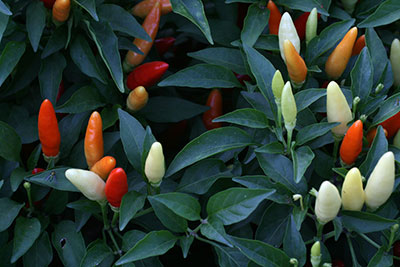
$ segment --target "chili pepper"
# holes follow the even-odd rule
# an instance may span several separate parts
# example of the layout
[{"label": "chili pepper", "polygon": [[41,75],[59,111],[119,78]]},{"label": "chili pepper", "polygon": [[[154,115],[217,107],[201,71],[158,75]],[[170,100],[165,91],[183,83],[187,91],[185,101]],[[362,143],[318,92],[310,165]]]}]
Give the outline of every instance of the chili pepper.
[{"label": "chili pepper", "polygon": [[165,164],[162,146],[160,142],[154,142],[151,147],[147,156],[145,163],[145,174],[149,182],[152,186],[158,187],[161,183],[163,177],[165,173]]},{"label": "chili pepper", "polygon": [[341,195],[343,208],[344,210],[359,211],[362,209],[365,199],[365,194],[363,189],[363,185],[362,181],[361,174],[358,168],[355,167],[348,171],[345,177],[344,183],[343,183]]},{"label": "chili pepper", "polygon": [[352,165],[355,161],[362,150],[363,127],[363,124],[361,120],[357,120],[357,121],[353,123],[349,129],[347,131],[342,142],[340,149],[340,155],[341,159],[344,163],[348,165]]},{"label": "chili pepper", "polygon": [[394,84],[395,86],[399,86],[400,84],[400,42],[398,38],[394,39],[391,45],[390,54],[390,58],[394,80]]},{"label": "chili pepper", "polygon": [[105,156],[94,164],[90,170],[91,171],[97,174],[104,180],[106,180],[110,172],[114,169],[116,165],[116,161],[114,157],[110,156]]},{"label": "chili pepper", "polygon": [[348,31],[340,43],[336,47],[330,55],[327,60],[325,66],[325,70],[328,76],[332,79],[337,79],[341,76],[344,71],[351,56],[354,44],[356,40],[358,29],[357,31],[357,27],[354,27]]},{"label": "chili pepper", "polygon": [[150,50],[153,44],[155,38],[157,34],[159,26],[161,9],[160,6],[160,2],[157,0],[150,12],[146,17],[142,25],[144,29],[150,37],[152,41],[150,42],[142,39],[136,38],[133,43],[144,55],[141,55],[137,53],[132,51],[128,51],[125,58],[123,65],[125,72],[129,72],[134,66],[141,64],[146,57]]},{"label": "chili pepper", "polygon": [[394,188],[395,170],[395,163],[394,156],[393,152],[389,151],[382,155],[368,179],[367,184],[365,188],[365,202],[368,208],[375,210],[380,206],[386,202],[389,198]]},{"label": "chili pepper", "polygon": [[56,0],[41,0],[44,4],[45,7],[49,9],[53,9],[52,8]]},{"label": "chili pepper", "polygon": [[42,168],[34,168],[31,172],[31,174],[37,174],[44,171],[46,170]]},{"label": "chili pepper", "polygon": [[321,88],[327,88],[328,85],[330,81],[324,81],[321,86]]},{"label": "chili pepper", "polygon": [[250,81],[252,80],[250,76],[245,74],[238,74],[234,72],[234,74],[235,76],[242,85],[245,85],[244,81]]},{"label": "chili pepper", "polygon": [[389,118],[383,122],[378,125],[380,125],[385,129],[387,130],[387,138],[390,138],[395,135],[400,128],[400,111],[393,116]]},{"label": "chili pepper", "polygon": [[342,0],[342,3],[345,10],[350,14],[352,14],[358,1],[359,0]]},{"label": "chili pepper", "polygon": [[328,181],[324,181],[321,185],[318,192],[315,204],[315,213],[319,222],[322,224],[324,224],[334,219],[337,215],[340,209],[341,205],[341,199],[337,188],[333,184]]},{"label": "chili pepper", "polygon": [[287,82],[284,87],[282,91],[281,100],[282,116],[283,116],[286,129],[294,129],[295,125],[296,125],[297,109],[296,103],[293,95],[292,90],[290,83],[291,82]]},{"label": "chili pepper", "polygon": [[105,186],[105,182],[95,173],[91,171],[79,169],[68,169],[65,173],[66,178],[86,197],[91,200],[96,201],[101,201],[106,199],[104,190]]},{"label": "chili pepper", "polygon": [[280,71],[278,70],[276,70],[272,80],[272,86],[271,84],[273,95],[274,93],[275,102],[280,105],[281,101],[281,97],[283,88],[285,84]]},{"label": "chili pepper", "polygon": [[[367,132],[366,138],[368,142],[368,147],[370,147],[371,146],[373,141],[375,137],[377,132],[377,128],[376,127],[371,129]],[[383,130],[386,137],[388,136],[388,133],[386,129],[384,127]]]},{"label": "chili pepper", "polygon": [[103,157],[104,151],[103,143],[102,124],[102,119],[100,114],[95,110],[91,115],[87,126],[85,138],[84,143],[84,150],[86,159],[89,169],[98,161]]},{"label": "chili pepper", "polygon": [[298,53],[293,45],[290,40],[285,40],[283,44],[284,53],[286,60],[286,64],[289,75],[290,78],[296,87],[300,87],[304,82],[306,78],[307,74],[307,68],[305,63],[301,56]]},{"label": "chili pepper", "polygon": [[318,18],[319,20],[320,14],[318,13],[316,8],[313,8],[309,15],[307,19],[306,26],[305,34],[306,36],[306,42],[307,46],[308,44],[317,34]]},{"label": "chili pepper", "polygon": [[[295,27],[297,31],[298,37],[299,35],[300,40],[304,40],[304,39],[306,35],[306,25],[309,17],[311,13],[309,12],[305,12],[297,18],[294,22]],[[320,14],[317,13],[317,9],[316,8],[312,9],[315,10],[315,20],[313,19],[313,24],[316,25],[318,18],[319,20]],[[315,26],[315,30],[316,32],[316,28]]]},{"label": "chili pepper", "polygon": [[148,100],[148,94],[146,90],[143,86],[139,86],[132,91],[131,91],[127,98],[126,103],[127,107],[129,110],[134,112],[139,110],[141,109],[147,104]]},{"label": "chili pepper", "polygon": [[270,13],[268,24],[269,28],[269,33],[274,35],[278,35],[279,30],[279,26],[281,19],[282,16],[278,8],[272,0],[269,0],[267,7],[269,9]]},{"label": "chili pepper", "polygon": [[127,80],[127,87],[132,90],[138,87],[138,86],[142,86],[148,88],[152,86],[158,82],[167,70],[170,64],[160,61],[155,61],[153,62],[146,63],[137,67],[128,75]]},{"label": "chili pepper", "polygon": [[105,185],[105,194],[107,199],[111,206],[119,208],[121,204],[122,197],[128,192],[128,189],[127,176],[124,170],[125,169],[119,168],[114,168],[109,175]]},{"label": "chili pepper", "polygon": [[202,119],[205,126],[207,130],[209,130],[222,127],[222,123],[220,122],[212,122],[212,120],[222,115],[222,96],[219,90],[217,89],[213,89],[210,93],[207,100],[206,105],[210,107],[210,109],[204,112]]},{"label": "chili pepper", "polygon": [[320,242],[318,241],[316,241],[311,248],[311,263],[313,267],[318,267],[320,265],[321,259],[321,253]]},{"label": "chili pepper", "polygon": [[161,10],[161,15],[163,15],[167,14],[172,11],[172,7],[170,1],[170,0],[145,0],[141,2],[140,2],[133,7],[132,10],[132,14],[135,16],[143,18],[147,17],[147,16],[151,11],[151,10],[156,3],[158,1],[160,2]]},{"label": "chili pepper", "polygon": [[365,47],[366,43],[365,42],[365,35],[361,35],[357,40],[354,45],[352,52],[352,53],[351,57],[352,56],[360,54],[361,50]]},{"label": "chili pepper", "polygon": [[339,122],[341,124],[331,129],[334,136],[338,138],[342,138],[346,132],[348,128],[347,123],[352,120],[352,114],[349,106],[346,99],[337,83],[332,81],[328,84],[327,91],[327,118],[328,122]]},{"label": "chili pepper", "polygon": [[279,26],[279,30],[278,34],[279,44],[280,53],[283,60],[286,61],[284,53],[284,42],[285,40],[289,40],[295,48],[295,49],[299,54],[300,50],[300,39],[297,33],[296,29],[294,25],[291,17],[289,13],[285,12],[282,17]]},{"label": "chili pepper", "polygon": [[174,44],[176,40],[174,37],[163,37],[165,38],[160,38],[155,40],[155,46],[157,51],[160,56],[163,56]]},{"label": "chili pepper", "polygon": [[42,149],[45,160],[48,161],[52,158],[57,159],[59,152],[60,145],[61,139],[56,116],[52,103],[46,98],[42,103],[39,111],[38,122],[38,128],[39,138],[42,145]]},{"label": "chili pepper", "polygon": [[63,80],[61,80],[59,87],[57,96],[56,98],[56,102],[58,102],[58,101],[63,94],[64,94],[65,90]]},{"label": "chili pepper", "polygon": [[70,0],[56,0],[53,6],[52,10],[53,20],[57,22],[62,23],[66,21],[68,19],[71,7],[71,3]]}]

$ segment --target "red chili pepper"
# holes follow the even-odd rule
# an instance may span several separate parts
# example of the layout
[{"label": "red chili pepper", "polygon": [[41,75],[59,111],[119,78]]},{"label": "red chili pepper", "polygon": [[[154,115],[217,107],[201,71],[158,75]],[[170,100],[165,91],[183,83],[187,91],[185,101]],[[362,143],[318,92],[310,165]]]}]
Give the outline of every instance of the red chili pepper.
[{"label": "red chili pepper", "polygon": [[321,88],[327,88],[328,85],[330,81],[324,81],[322,85],[321,84]]},{"label": "red chili pepper", "polygon": [[61,139],[56,116],[52,103],[46,98],[42,103],[39,111],[38,122],[38,126],[39,138],[42,145],[42,150],[45,157],[55,157],[59,154],[59,150]]},{"label": "red chili pepper", "polygon": [[[377,128],[371,128],[373,129],[369,130],[366,136],[367,142],[368,140],[368,144],[369,148],[371,146],[373,141],[375,137],[377,132]],[[384,127],[383,130],[386,137],[388,136],[388,133],[386,129]]]},{"label": "red chili pepper", "polygon": [[238,74],[234,72],[235,75],[239,82],[243,85],[245,85],[244,81],[250,81],[252,80],[250,76],[245,74]]},{"label": "red chili pepper", "polygon": [[46,170],[42,168],[34,168],[31,173],[33,174],[37,174],[44,171]]},{"label": "red chili pepper", "polygon": [[365,47],[366,43],[365,42],[365,35],[361,35],[357,40],[355,44],[354,45],[352,53],[352,56],[360,54],[361,50]]},{"label": "red chili pepper", "polygon": [[113,207],[120,207],[121,202],[122,198],[128,191],[127,175],[126,175],[125,171],[121,168],[114,168],[109,175],[105,185],[105,194],[108,201]]},{"label": "red chili pepper", "polygon": [[58,101],[65,91],[63,80],[62,79],[59,86],[58,93],[56,98],[56,102],[58,102]]},{"label": "red chili pepper", "polygon": [[176,40],[174,37],[166,37],[164,38],[160,38],[155,40],[155,46],[157,51],[160,56],[163,56],[174,44]]},{"label": "red chili pepper", "polygon": [[222,127],[222,123],[220,122],[212,122],[212,120],[222,115],[222,96],[219,90],[215,89],[210,92],[210,93],[208,97],[206,105],[210,107],[210,109],[203,113],[203,122],[207,130],[209,130]]},{"label": "red chili pepper", "polygon": [[49,9],[53,9],[52,8],[55,2],[55,0],[41,0],[44,4],[45,7]]},{"label": "red chili pepper", "polygon": [[342,142],[340,149],[340,156],[342,161],[348,165],[349,165],[353,164],[362,150],[363,127],[363,124],[361,120],[357,120],[357,121],[353,123],[351,127],[347,130],[346,134]]},{"label": "red chili pepper", "polygon": [[270,13],[268,24],[269,28],[269,33],[274,35],[278,35],[280,21],[281,19],[281,14],[278,8],[272,0],[269,0],[267,7],[269,9]]},{"label": "red chili pepper", "polygon": [[152,62],[146,63],[137,67],[128,75],[127,80],[127,87],[132,90],[139,86],[144,86],[142,87],[148,88],[156,84],[167,70],[170,65],[166,63],[161,61],[156,61]]},{"label": "red chili pepper", "polygon": [[[305,12],[294,21],[294,24],[296,28],[298,35],[301,40],[304,40],[306,31],[306,26],[307,20],[310,14],[310,12]],[[320,18],[320,14],[318,12],[318,19]]]},{"label": "red chili pepper", "polygon": [[379,124],[380,125],[385,129],[386,129],[388,134],[386,138],[390,138],[395,135],[400,128],[400,112],[398,112],[398,113]]}]

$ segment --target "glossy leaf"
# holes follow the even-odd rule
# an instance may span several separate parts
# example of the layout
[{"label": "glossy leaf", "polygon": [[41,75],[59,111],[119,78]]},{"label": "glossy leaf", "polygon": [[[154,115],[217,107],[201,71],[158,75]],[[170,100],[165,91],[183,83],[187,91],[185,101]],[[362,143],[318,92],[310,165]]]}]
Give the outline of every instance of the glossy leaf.
[{"label": "glossy leaf", "polygon": [[396,223],[396,221],[381,217],[375,214],[359,211],[342,211],[342,215],[343,214],[341,219],[344,227],[351,231],[356,231],[360,233],[367,233],[381,231],[387,229],[391,226]]},{"label": "glossy leaf", "polygon": [[250,47],[254,45],[268,23],[269,16],[269,12],[268,8],[261,7],[259,3],[253,3],[248,9],[246,18],[244,19],[244,23],[243,28],[241,34],[241,41]]},{"label": "glossy leaf", "polygon": [[188,220],[192,220],[192,221],[200,219],[200,210],[201,208],[199,202],[193,197],[187,194],[175,192],[160,194],[153,196],[149,196],[148,199],[152,202],[150,203],[157,202],[161,203],[164,205],[176,214]]},{"label": "glossy leaf", "polygon": [[62,79],[62,75],[65,68],[67,64],[64,57],[61,53],[57,52],[42,60],[38,78],[39,78],[40,89],[41,93],[43,99],[49,99],[53,106],[55,105],[59,87]]},{"label": "glossy leaf", "polygon": [[293,168],[294,175],[294,179],[296,183],[300,182],[307,169],[310,165],[315,156],[312,150],[307,146],[303,146],[295,150],[292,150]]},{"label": "glossy leaf", "polygon": [[9,9],[3,2],[4,1],[0,0],[0,11],[1,13],[9,16],[13,14]]},{"label": "glossy leaf", "polygon": [[182,217],[178,215],[172,210],[165,205],[157,201],[156,201],[149,197],[148,199],[151,205],[154,210],[154,213],[164,226],[174,232],[181,233],[187,231],[188,225],[187,220]]},{"label": "glossy leaf", "polygon": [[99,107],[106,105],[102,100],[101,96],[99,94],[97,89],[92,86],[86,86],[81,88],[74,92],[74,93],[63,105],[56,107],[56,111],[62,113],[79,113],[94,110]]},{"label": "glossy leaf", "polygon": [[107,246],[102,241],[98,240],[100,242],[97,242],[92,246],[88,249],[84,257],[83,258],[80,266],[83,267],[97,266],[101,264],[107,257],[114,257],[112,250]]},{"label": "glossy leaf", "polygon": [[0,86],[3,84],[6,79],[10,74],[19,61],[22,55],[24,54],[26,45],[25,44],[25,43],[13,41],[9,41],[4,48],[1,53],[0,60]]},{"label": "glossy leaf", "polygon": [[325,122],[321,122],[323,123],[318,123],[305,126],[304,128],[300,129],[297,135],[296,136],[296,145],[302,145],[318,137],[322,136],[330,131],[331,129],[340,124],[341,123],[335,122],[331,123]]},{"label": "glossy leaf", "polygon": [[297,108],[297,112],[299,112],[303,110],[308,107],[315,102],[326,95],[326,89],[305,89],[295,94],[295,100]]},{"label": "glossy leaf", "polygon": [[353,94],[353,98],[357,96],[361,99],[361,103],[365,103],[371,91],[373,84],[373,69],[372,60],[369,52],[367,48],[364,48],[361,52],[351,73],[351,78],[352,82],[351,85],[351,89]]},{"label": "glossy leaf", "polygon": [[41,227],[39,220],[35,218],[30,218],[18,217],[16,221],[15,230],[14,232],[13,251],[11,259],[11,263],[15,262],[28,251],[30,247],[34,244],[35,240],[39,237],[40,233]]},{"label": "glossy leaf", "polygon": [[26,25],[29,39],[31,44],[34,51],[35,52],[37,51],[42,34],[45,27],[46,19],[46,10],[42,2],[38,1],[34,1],[27,7],[26,14]]},{"label": "glossy leaf", "polygon": [[4,158],[5,159],[15,161],[19,161],[20,157],[21,145],[21,139],[13,128],[7,124],[1,121],[0,122],[0,140],[7,140],[7,142],[0,142],[0,156]]},{"label": "glossy leaf", "polygon": [[120,208],[119,223],[119,228],[121,232],[133,217],[134,217],[137,212],[142,209],[145,203],[145,196],[137,192],[132,190],[127,193],[123,196]]},{"label": "glossy leaf", "polygon": [[379,6],[374,12],[374,13],[369,16],[357,25],[361,28],[376,27],[388,24],[400,19],[400,4],[398,1],[394,0],[386,0],[386,1],[379,5]]},{"label": "glossy leaf", "polygon": [[88,12],[95,21],[99,21],[99,19],[96,10],[96,1],[94,0],[75,0],[74,2],[78,4],[81,7]]},{"label": "glossy leaf", "polygon": [[243,126],[246,126],[252,128],[264,128],[268,127],[269,123],[268,124],[268,119],[264,113],[260,111],[253,109],[245,108],[247,109],[238,109],[234,111],[227,114],[221,116],[213,120],[213,122],[226,122]]},{"label": "glossy leaf", "polygon": [[322,2],[321,1],[315,0],[305,0],[300,2],[295,0],[276,0],[276,4],[282,5],[291,9],[298,10],[305,12],[310,12],[314,7],[317,8],[318,13],[322,14],[323,15],[329,15],[329,14],[325,8],[318,2]]},{"label": "glossy leaf", "polygon": [[233,246],[227,238],[223,223],[219,220],[217,219],[209,218],[208,220],[207,218],[207,223],[203,223],[201,226],[200,230],[201,234],[210,239],[221,243],[224,244],[229,247],[233,247]]},{"label": "glossy leaf", "polygon": [[50,37],[45,46],[41,55],[42,60],[43,59],[52,54],[56,52],[57,52],[65,47],[67,40],[67,27],[63,26],[61,26],[56,29]]},{"label": "glossy leaf", "polygon": [[307,250],[304,242],[300,232],[298,230],[295,223],[292,214],[289,218],[283,241],[283,249],[289,257],[294,258],[298,260],[300,266],[303,266],[305,264],[307,256],[306,255]]},{"label": "glossy leaf", "polygon": [[24,266],[36,267],[47,266],[52,262],[53,258],[53,253],[52,248],[48,234],[45,230],[42,234],[35,242],[32,246],[23,257]]},{"label": "glossy leaf", "polygon": [[380,108],[377,114],[374,116],[373,125],[376,125],[382,122],[398,113],[400,110],[400,102],[399,97],[400,99],[400,93],[398,93],[393,95],[382,103]]},{"label": "glossy leaf", "polygon": [[12,223],[17,216],[18,216],[19,212],[24,205],[23,203],[19,203],[12,200],[4,197],[5,198],[0,198],[0,208],[3,212],[3,214],[0,218],[0,232],[2,232],[6,230]]},{"label": "glossy leaf", "polygon": [[79,191],[65,176],[65,171],[70,168],[66,167],[63,167],[59,168],[47,170],[35,175],[27,177],[24,179],[30,182],[45,186],[64,191],[76,192],[80,192]]}]

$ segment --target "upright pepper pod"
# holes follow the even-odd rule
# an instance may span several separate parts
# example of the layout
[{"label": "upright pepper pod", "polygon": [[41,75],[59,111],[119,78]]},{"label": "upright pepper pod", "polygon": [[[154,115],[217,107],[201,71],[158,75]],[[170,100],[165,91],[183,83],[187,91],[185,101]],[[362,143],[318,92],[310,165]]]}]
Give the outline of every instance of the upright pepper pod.
[{"label": "upright pepper pod", "polygon": [[128,192],[128,189],[127,176],[125,172],[122,168],[114,168],[109,175],[105,185],[105,194],[108,201],[112,207],[119,208],[121,204],[122,197]]},{"label": "upright pepper pod", "polygon": [[286,64],[290,79],[291,79],[295,86],[300,87],[304,82],[306,78],[307,74],[307,68],[305,63],[301,56],[298,53],[293,45],[290,40],[285,40],[283,44],[284,53],[286,60]]},{"label": "upright pepper pod", "polygon": [[71,7],[71,1],[69,0],[56,0],[53,6],[52,11],[53,20],[58,23],[62,23],[66,21],[68,19]]},{"label": "upright pepper pod", "polygon": [[358,33],[357,27],[354,27],[348,31],[340,43],[336,47],[330,55],[327,60],[325,66],[325,71],[330,78],[336,80],[341,76],[344,71],[351,56],[354,44],[356,40],[357,36],[357,31]]},{"label": "upright pepper pod", "polygon": [[340,124],[332,129],[333,134],[338,138],[342,138],[346,132],[348,128],[347,123],[352,120],[352,114],[349,106],[346,99],[337,83],[332,81],[328,84],[327,91],[327,118],[328,122],[340,122]]},{"label": "upright pepper pod", "polygon": [[394,188],[395,172],[395,163],[394,156],[393,152],[389,151],[382,155],[368,179],[367,184],[365,188],[365,202],[368,208],[375,210],[387,201],[392,193]]},{"label": "upright pepper pod", "polygon": [[362,209],[365,199],[365,195],[362,182],[361,174],[358,168],[355,167],[348,171],[345,177],[344,183],[343,183],[341,195],[343,208],[344,210],[359,211]]},{"label": "upright pepper pod", "polygon": [[65,173],[66,178],[86,197],[91,200],[96,201],[102,201],[106,199],[104,190],[105,186],[105,182],[95,173],[87,170],[77,169],[68,169]]},{"label": "upright pepper pod", "polygon": [[397,113],[383,122],[378,125],[380,125],[385,129],[387,130],[387,138],[390,138],[395,135],[400,128],[400,112]]},{"label": "upright pepper pod", "polygon": [[160,61],[155,61],[153,62],[146,63],[137,67],[128,75],[127,80],[127,87],[132,90],[140,86],[144,86],[142,87],[148,88],[152,86],[158,82],[167,70],[170,64]]},{"label": "upright pepper pod", "polygon": [[274,93],[275,102],[280,105],[281,101],[281,97],[283,88],[285,84],[280,71],[278,70],[276,70],[272,80],[272,86],[271,84],[273,95]]},{"label": "upright pepper pod", "polygon": [[340,150],[340,155],[341,159],[345,164],[349,165],[353,164],[362,150],[363,127],[363,124],[361,120],[357,120],[357,121],[352,124],[352,125],[347,131],[341,145]]},{"label": "upright pepper pod", "polygon": [[352,56],[360,54],[361,50],[365,47],[366,43],[365,42],[365,35],[361,35],[357,40],[354,45],[352,52],[352,53],[351,57]]},{"label": "upright pepper pod", "polygon": [[127,107],[130,111],[135,112],[141,109],[147,104],[148,100],[148,94],[146,90],[143,86],[138,86],[132,91],[130,93],[127,98],[126,103]]},{"label": "upright pepper pod", "polygon": [[96,111],[91,114],[87,127],[84,143],[84,150],[87,163],[90,169],[97,162],[103,157],[104,153],[103,141],[102,126],[102,120],[100,114]]},{"label": "upright pepper pod", "polygon": [[145,174],[148,180],[151,185],[157,187],[160,185],[165,173],[165,163],[163,151],[161,143],[157,142],[154,142],[151,147],[146,159],[145,164]]},{"label": "upright pepper pod", "polygon": [[317,31],[318,21],[319,15],[316,8],[313,8],[309,15],[307,19],[305,33],[306,41],[307,46],[309,42],[317,35]]},{"label": "upright pepper pod", "polygon": [[161,9],[161,15],[163,15],[167,14],[172,11],[172,7],[170,1],[171,0],[144,0],[135,5],[132,9],[132,13],[133,15],[138,17],[145,18],[151,11],[151,10],[157,1],[160,1]]},{"label": "upright pepper pod", "polygon": [[154,4],[151,10],[146,17],[142,25],[144,29],[150,37],[152,41],[150,42],[142,39],[136,38],[133,43],[143,54],[143,55],[137,53],[130,50],[127,53],[124,60],[123,65],[125,72],[129,72],[134,66],[141,64],[146,57],[150,50],[153,44],[155,38],[157,34],[159,26],[161,11],[160,2],[157,0]]},{"label": "upright pepper pod", "polygon": [[296,29],[294,25],[291,17],[289,13],[285,12],[282,17],[279,26],[279,34],[278,32],[279,45],[280,53],[283,60],[286,61],[284,53],[284,42],[285,40],[289,40],[295,48],[295,49],[299,54],[300,50],[300,39],[297,33]]},{"label": "upright pepper pod", "polygon": [[296,124],[297,110],[296,102],[295,101],[290,83],[291,82],[287,82],[284,87],[282,92],[281,99],[282,117],[283,115],[285,126],[285,128],[289,130],[293,130]]},{"label": "upright pepper pod", "polygon": [[217,89],[213,89],[210,93],[207,100],[206,105],[210,107],[210,109],[204,112],[202,119],[205,126],[207,130],[209,130],[222,127],[222,123],[220,122],[212,122],[212,120],[222,115],[222,97],[221,92]]},{"label": "upright pepper pod", "polygon": [[160,38],[155,40],[155,46],[157,51],[160,56],[163,56],[174,44],[176,40],[174,37],[163,37],[165,38]]},{"label": "upright pepper pod", "polygon": [[39,111],[38,122],[38,131],[39,137],[42,147],[43,154],[46,161],[48,161],[53,158],[55,160],[58,158],[61,139],[56,116],[52,103],[46,98],[42,103]]},{"label": "upright pepper pod", "polygon": [[311,263],[313,267],[318,267],[320,265],[321,259],[321,253],[320,242],[318,241],[316,241],[311,248],[311,258],[310,256]]},{"label": "upright pepper pod", "polygon": [[110,156],[105,156],[94,164],[90,170],[98,175],[104,180],[106,180],[110,172],[114,169],[116,165],[116,161],[114,157]]},{"label": "upright pepper pod", "polygon": [[394,84],[395,86],[399,86],[400,84],[400,42],[398,38],[394,39],[391,45],[390,54],[390,61],[392,66],[392,70],[394,78]]},{"label": "upright pepper pod", "polygon": [[339,193],[337,189],[333,184],[328,181],[324,181],[321,185],[318,192],[315,204],[315,213],[319,222],[322,224],[324,224],[334,219],[337,215],[340,209],[341,205],[341,199]]},{"label": "upright pepper pod", "polygon": [[280,12],[278,8],[272,0],[269,0],[267,6],[268,10],[269,8],[270,14],[268,23],[269,29],[269,33],[274,35],[278,35],[279,29],[279,25],[282,17]]}]

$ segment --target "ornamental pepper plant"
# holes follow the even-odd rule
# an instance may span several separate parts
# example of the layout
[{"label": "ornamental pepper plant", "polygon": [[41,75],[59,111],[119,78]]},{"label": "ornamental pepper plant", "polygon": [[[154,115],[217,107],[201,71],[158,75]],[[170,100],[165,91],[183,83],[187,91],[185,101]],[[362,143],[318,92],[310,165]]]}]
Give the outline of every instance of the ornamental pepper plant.
[{"label": "ornamental pepper plant", "polygon": [[205,266],[396,266],[400,261],[400,180],[400,1],[334,0],[228,0],[131,0],[0,0],[0,266],[196,266],[200,263]]}]

